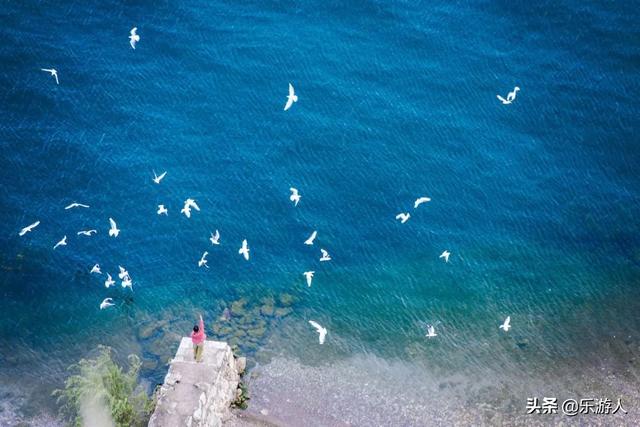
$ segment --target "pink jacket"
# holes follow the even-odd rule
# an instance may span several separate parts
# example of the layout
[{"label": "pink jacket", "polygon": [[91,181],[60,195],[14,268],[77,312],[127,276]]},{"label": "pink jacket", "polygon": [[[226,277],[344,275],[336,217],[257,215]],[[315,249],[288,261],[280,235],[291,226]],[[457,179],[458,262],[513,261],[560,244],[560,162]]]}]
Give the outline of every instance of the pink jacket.
[{"label": "pink jacket", "polygon": [[199,330],[197,333],[192,331],[191,336],[193,344],[199,344],[205,341],[206,337],[206,335],[204,331],[204,323],[202,319],[203,318],[200,318],[199,325]]}]

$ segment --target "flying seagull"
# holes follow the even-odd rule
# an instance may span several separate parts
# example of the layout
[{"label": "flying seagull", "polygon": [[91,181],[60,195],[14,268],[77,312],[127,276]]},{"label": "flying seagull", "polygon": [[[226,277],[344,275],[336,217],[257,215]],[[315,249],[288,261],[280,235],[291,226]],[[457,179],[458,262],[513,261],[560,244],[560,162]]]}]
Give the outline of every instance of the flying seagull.
[{"label": "flying seagull", "polygon": [[249,260],[249,253],[250,251],[248,247],[247,241],[245,238],[242,243],[242,247],[240,248],[238,253],[244,256],[245,260]]},{"label": "flying seagull", "polygon": [[198,262],[198,267],[203,267],[209,268],[207,264],[207,260],[206,258],[209,252],[205,251],[202,256],[200,260]]},{"label": "flying seagull", "polygon": [[102,274],[99,264],[96,264],[91,268],[90,273],[90,274],[94,273],[98,274]]},{"label": "flying seagull", "polygon": [[322,254],[320,261],[329,261],[332,259],[329,254],[325,249],[320,249]]},{"label": "flying seagull", "polygon": [[45,72],[47,72],[51,74],[55,79],[57,84],[59,84],[58,76],[57,71],[56,69],[46,69],[42,68],[41,70]]},{"label": "flying seagull", "polygon": [[291,193],[290,199],[293,203],[294,201],[294,206],[297,206],[301,198],[301,197],[297,189],[292,187],[290,190],[292,194]]},{"label": "flying seagull", "polygon": [[312,280],[315,272],[313,271],[308,271],[303,273],[303,274],[306,278],[306,280],[308,287],[311,287]]},{"label": "flying seagull", "polygon": [[160,184],[161,180],[164,178],[167,173],[166,171],[164,172],[160,175],[156,175],[155,171],[153,171],[154,175],[153,182],[157,184]]},{"label": "flying seagull", "polygon": [[108,231],[109,236],[116,237],[118,236],[120,231],[117,227],[116,222],[111,218],[109,218],[110,226],[109,233]]},{"label": "flying seagull", "polygon": [[211,235],[209,239],[211,241],[212,245],[218,245],[220,244],[219,239],[220,241],[220,234],[218,230],[216,230],[215,233],[210,233]]},{"label": "flying seagull", "polygon": [[129,273],[128,272],[124,267],[120,266],[118,266],[119,268],[119,272],[118,277],[122,280],[123,280],[127,277],[129,277]]},{"label": "flying seagull", "polygon": [[426,337],[428,338],[432,338],[437,336],[436,332],[435,334],[435,329],[433,325],[427,325],[427,332]]},{"label": "flying seagull", "polygon": [[129,38],[131,47],[135,50],[135,47],[136,43],[140,41],[140,37],[137,33],[137,27],[133,27],[130,31],[130,35]]},{"label": "flying seagull", "polygon": [[313,231],[311,235],[304,243],[306,245],[313,245],[314,241],[317,236],[317,231]]},{"label": "flying seagull", "polygon": [[112,278],[112,277],[108,272],[107,274],[107,278],[104,283],[105,287],[108,288],[111,286],[112,286],[116,283],[115,282]]},{"label": "flying seagull", "polygon": [[418,208],[418,206],[424,203],[429,202],[432,200],[428,197],[421,197],[417,199],[416,199],[414,203],[414,209]]},{"label": "flying seagull", "polygon": [[182,210],[180,211],[188,218],[192,217],[191,216],[191,208],[193,208],[198,211],[200,211],[200,209],[195,200],[189,198],[184,202],[184,206]]},{"label": "flying seagull", "polygon": [[310,324],[316,329],[319,334],[319,343],[322,345],[324,343],[326,335],[327,335],[327,329],[323,327],[316,322],[310,319],[309,324]]},{"label": "flying seagull", "polygon": [[114,305],[116,305],[112,303],[112,298],[106,298],[101,302],[100,307],[101,310],[109,307]]},{"label": "flying seagull", "polygon": [[123,288],[128,287],[132,290],[132,281],[129,274],[126,269],[122,268],[124,267],[119,266],[120,271],[118,275],[121,280],[122,280],[121,285]]},{"label": "flying seagull", "polygon": [[67,241],[67,236],[65,235],[60,241],[55,244],[53,248],[54,250],[58,247],[67,245],[66,239]]},{"label": "flying seagull", "polygon": [[157,214],[160,215],[168,215],[168,211],[166,207],[162,204],[161,203],[158,207]]},{"label": "flying seagull", "polygon": [[82,208],[88,208],[91,206],[75,202],[73,202],[64,208],[65,210],[69,210],[69,209],[81,207]]},{"label": "flying seagull", "polygon": [[395,219],[400,220],[402,224],[409,220],[410,216],[410,214],[408,213],[401,213],[397,215],[396,215]]},{"label": "flying seagull", "polygon": [[40,221],[36,221],[30,225],[23,228],[21,230],[19,233],[19,236],[23,236],[27,233],[30,232],[37,227],[40,223]]},{"label": "flying seagull", "polygon": [[122,280],[121,285],[124,288],[128,287],[132,292],[132,281],[130,277],[128,276],[127,276]]},{"label": "flying seagull", "polygon": [[97,233],[97,230],[93,229],[89,230],[85,230],[77,232],[77,235],[82,235],[89,236],[89,237],[93,234]]},{"label": "flying seagull", "polygon": [[439,256],[439,258],[443,258],[448,264],[450,253],[450,252],[446,250]]},{"label": "flying seagull", "polygon": [[509,92],[506,99],[501,96],[502,95],[497,95],[497,99],[498,99],[505,105],[511,104],[514,100],[515,100],[517,92],[521,89],[517,86],[516,86],[513,91]]},{"label": "flying seagull", "polygon": [[508,316],[505,320],[503,324],[498,327],[506,332],[510,329],[510,316]]},{"label": "flying seagull", "polygon": [[283,111],[287,111],[293,104],[293,103],[298,101],[298,97],[295,93],[294,88],[290,82],[289,85],[289,93],[287,97],[287,101]]}]

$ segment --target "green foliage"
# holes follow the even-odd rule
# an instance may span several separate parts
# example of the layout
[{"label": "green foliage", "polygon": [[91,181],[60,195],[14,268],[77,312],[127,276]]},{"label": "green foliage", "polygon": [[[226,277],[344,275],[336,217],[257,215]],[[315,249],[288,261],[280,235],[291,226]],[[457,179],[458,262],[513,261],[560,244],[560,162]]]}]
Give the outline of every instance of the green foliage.
[{"label": "green foliage", "polygon": [[235,407],[242,409],[247,409],[248,405],[248,400],[250,400],[249,393],[248,395],[248,390],[245,384],[241,382],[239,385],[239,389],[240,393],[238,395],[236,399],[232,404]]},{"label": "green foliage", "polygon": [[54,391],[52,395],[57,396],[61,415],[73,426],[91,425],[91,420],[83,420],[83,411],[85,414],[88,408],[105,408],[116,426],[120,427],[139,426],[145,426],[153,409],[153,402],[143,390],[136,393],[138,376],[141,365],[140,359],[134,355],[128,356],[129,367],[126,372],[112,360],[112,348],[104,346],[99,346],[97,356],[91,359],[84,359],[68,368],[76,373],[67,378],[64,389]]}]

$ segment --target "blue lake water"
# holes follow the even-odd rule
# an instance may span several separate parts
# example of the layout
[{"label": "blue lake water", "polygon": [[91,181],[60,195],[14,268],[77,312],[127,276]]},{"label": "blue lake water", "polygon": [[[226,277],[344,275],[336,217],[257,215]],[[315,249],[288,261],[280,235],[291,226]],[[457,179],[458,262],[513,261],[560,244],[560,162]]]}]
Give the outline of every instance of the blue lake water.
[{"label": "blue lake water", "polygon": [[[146,363],[141,376],[151,385],[163,380],[165,363],[200,311],[206,317],[210,338],[229,339],[212,328],[224,307],[244,297],[254,314],[271,297],[292,294],[294,311],[281,319],[262,312],[250,327],[266,328],[248,349],[240,337],[240,348],[260,362],[261,348],[276,342],[280,351],[310,366],[332,365],[366,354],[443,378],[453,374],[499,376],[508,384],[525,386],[529,378],[577,379],[576,394],[589,389],[576,373],[598,380],[604,364],[637,385],[640,336],[640,224],[639,139],[640,13],[632,1],[589,5],[582,2],[355,2],[138,2],[117,6],[95,1],[44,2],[15,0],[0,7],[0,358],[1,398],[28,414],[56,411],[50,391],[63,383],[67,367],[101,343],[113,346],[121,356],[136,352]],[[126,266],[134,281],[134,290],[103,287],[104,276],[88,275],[95,262],[115,276],[118,265]],[[315,319],[330,329],[326,344],[320,348],[306,320]],[[202,209],[188,219],[178,213],[185,198],[194,198]],[[294,84],[300,100],[284,113],[288,82]],[[521,87],[515,102],[505,107],[495,97]],[[116,240],[107,236],[109,216],[115,218],[122,233]],[[252,251],[247,263],[236,252],[246,237]],[[299,189],[303,199],[296,208],[288,199],[291,185]],[[126,37],[135,25],[141,38],[134,52]],[[212,247],[207,238],[215,228],[221,231],[221,246]],[[425,340],[424,326],[436,324],[438,339]],[[22,238],[17,231],[38,219],[40,226]],[[160,185],[152,184],[152,170],[169,172]],[[198,269],[197,260],[208,249],[210,269]],[[100,312],[99,302],[111,296],[118,306]],[[316,270],[313,286],[307,289],[302,272]],[[72,201],[88,203],[91,209],[63,210]],[[497,326],[510,315],[513,329],[506,335]],[[328,249],[334,260],[319,264],[320,247]],[[414,211],[412,202],[421,195],[433,200]],[[39,68],[57,68],[60,85]],[[314,247],[302,244],[314,229],[319,231]],[[161,323],[160,333],[145,334],[140,328]],[[405,210],[413,216],[403,225],[393,218]],[[99,231],[89,239],[75,233],[88,227]],[[168,218],[154,214],[160,202],[169,208]],[[69,245],[52,251],[53,245],[66,234]],[[446,249],[452,253],[448,264],[437,257]]]}]

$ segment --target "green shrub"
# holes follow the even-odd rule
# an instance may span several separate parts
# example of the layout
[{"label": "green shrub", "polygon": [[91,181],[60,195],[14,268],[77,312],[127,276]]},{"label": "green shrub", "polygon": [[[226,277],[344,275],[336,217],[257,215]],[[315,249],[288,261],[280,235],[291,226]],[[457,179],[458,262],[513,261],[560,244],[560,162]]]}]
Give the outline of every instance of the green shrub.
[{"label": "green shrub", "polygon": [[128,356],[129,367],[126,372],[112,360],[112,348],[104,346],[99,346],[97,356],[91,359],[83,359],[68,368],[76,372],[67,378],[64,389],[55,390],[53,394],[60,405],[60,413],[71,425],[79,427],[92,425],[92,419],[84,419],[83,414],[88,418],[87,413],[92,413],[91,417],[102,415],[110,418],[117,427],[145,426],[153,409],[153,403],[143,390],[136,393],[138,376],[141,365],[140,359],[134,355]]}]

